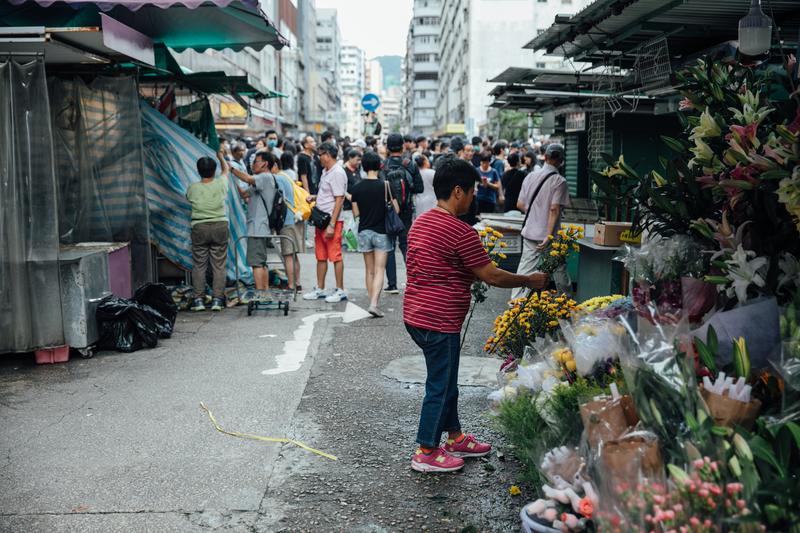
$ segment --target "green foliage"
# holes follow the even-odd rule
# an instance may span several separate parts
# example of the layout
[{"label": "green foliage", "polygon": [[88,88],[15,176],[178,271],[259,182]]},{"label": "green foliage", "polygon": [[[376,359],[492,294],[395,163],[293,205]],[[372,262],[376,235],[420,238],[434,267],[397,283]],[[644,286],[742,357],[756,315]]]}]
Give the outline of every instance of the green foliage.
[{"label": "green foliage", "polygon": [[638,183],[640,179],[634,170],[624,162],[623,155],[616,161],[608,154],[600,154],[609,166],[601,172],[590,170],[590,176],[595,186],[594,198],[598,201],[605,220],[612,221],[627,221],[630,217],[632,207],[630,197],[631,193]]},{"label": "green foliage", "polygon": [[490,131],[497,132],[497,139],[515,140],[528,138],[528,113],[511,110],[499,110],[495,119],[489,125]]},{"label": "green foliage", "polygon": [[552,394],[536,393],[521,389],[517,397],[503,401],[500,405],[497,418],[508,439],[514,446],[516,456],[525,466],[525,479],[538,488],[545,482],[539,470],[539,465],[544,455],[553,448],[563,445],[573,446],[579,443],[583,428],[579,412],[580,404],[595,396],[606,393],[608,389],[593,382],[580,378],[572,385],[560,385],[553,390]]},{"label": "green foliage", "polygon": [[706,343],[699,338],[695,337],[694,341],[700,361],[715,377],[718,371],[716,362],[716,358],[719,348],[718,340],[715,329],[710,324],[708,328]]},{"label": "green foliage", "polygon": [[770,531],[800,531],[800,425],[793,421],[770,424],[763,417],[757,421],[756,429],[749,439],[749,443],[757,470],[762,482],[755,496],[758,509],[761,513],[763,523],[767,524]]}]

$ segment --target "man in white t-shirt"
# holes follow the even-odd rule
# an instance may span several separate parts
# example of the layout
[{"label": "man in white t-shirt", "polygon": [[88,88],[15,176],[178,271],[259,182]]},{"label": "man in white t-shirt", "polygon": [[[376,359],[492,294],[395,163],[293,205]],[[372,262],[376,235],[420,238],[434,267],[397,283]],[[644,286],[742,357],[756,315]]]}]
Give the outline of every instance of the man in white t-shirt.
[{"label": "man in white t-shirt", "polygon": [[[569,207],[570,201],[567,182],[557,169],[564,163],[564,146],[555,142],[547,146],[544,166],[535,170],[528,175],[523,182],[517,205],[518,210],[528,214],[522,230],[522,254],[517,271],[520,275],[531,274],[537,270],[540,255],[548,246],[550,237],[560,229],[562,207]],[[565,265],[551,275],[559,292],[570,292],[571,284]],[[529,292],[522,287],[512,291],[512,300],[524,296]]]},{"label": "man in white t-shirt", "polygon": [[[308,200],[315,200],[317,208],[331,216],[330,223],[325,229],[315,228],[315,253],[317,261],[317,287],[302,296],[306,300],[315,300],[323,298],[329,303],[336,303],[348,298],[343,286],[344,265],[343,267],[342,246],[343,222],[341,217],[348,183],[347,176],[344,169],[336,160],[338,149],[334,144],[327,142],[321,145],[319,149],[319,155],[323,170],[319,183],[319,189],[316,196],[310,196]],[[329,293],[325,291],[325,279],[327,274],[329,261],[333,263],[336,283],[336,289]]]}]

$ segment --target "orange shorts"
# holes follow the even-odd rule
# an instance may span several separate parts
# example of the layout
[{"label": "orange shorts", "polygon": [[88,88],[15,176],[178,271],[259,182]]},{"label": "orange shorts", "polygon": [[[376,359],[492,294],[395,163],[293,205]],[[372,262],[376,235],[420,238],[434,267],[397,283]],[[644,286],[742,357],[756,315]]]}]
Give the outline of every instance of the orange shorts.
[{"label": "orange shorts", "polygon": [[329,261],[334,263],[342,261],[342,248],[343,222],[338,220],[335,227],[334,237],[330,240],[325,238],[325,231],[318,228],[315,229],[315,256],[318,261]]}]

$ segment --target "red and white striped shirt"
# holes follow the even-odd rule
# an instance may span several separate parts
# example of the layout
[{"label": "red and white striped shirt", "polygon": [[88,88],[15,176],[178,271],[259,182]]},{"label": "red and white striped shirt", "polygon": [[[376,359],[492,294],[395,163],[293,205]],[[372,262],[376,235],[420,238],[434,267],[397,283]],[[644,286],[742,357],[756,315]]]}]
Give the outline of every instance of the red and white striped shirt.
[{"label": "red and white striped shirt", "polygon": [[412,326],[444,333],[460,333],[471,300],[470,287],[475,278],[471,269],[481,267],[491,262],[476,231],[472,227],[453,216],[438,209],[433,209],[424,213],[417,218],[409,231],[407,257],[407,285],[404,298],[404,322]]}]

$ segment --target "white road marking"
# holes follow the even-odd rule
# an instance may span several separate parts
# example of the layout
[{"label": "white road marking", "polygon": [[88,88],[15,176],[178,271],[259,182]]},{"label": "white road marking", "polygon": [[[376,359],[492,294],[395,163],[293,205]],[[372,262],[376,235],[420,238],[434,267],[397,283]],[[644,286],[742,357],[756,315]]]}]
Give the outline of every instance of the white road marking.
[{"label": "white road marking", "polygon": [[[371,316],[368,312],[356,305],[348,301],[345,312],[316,313],[302,319],[302,322],[294,332],[292,340],[285,341],[282,353],[276,357],[276,367],[262,371],[262,375],[275,375],[300,370],[310,347],[314,326],[318,320],[328,318],[342,318],[345,324]],[[273,337],[276,335],[264,335],[260,337]]]}]

